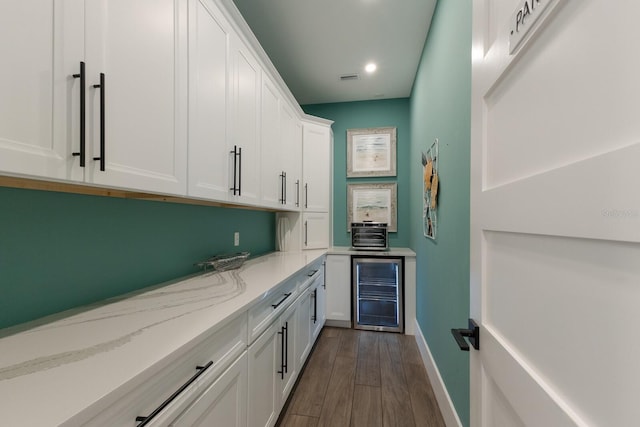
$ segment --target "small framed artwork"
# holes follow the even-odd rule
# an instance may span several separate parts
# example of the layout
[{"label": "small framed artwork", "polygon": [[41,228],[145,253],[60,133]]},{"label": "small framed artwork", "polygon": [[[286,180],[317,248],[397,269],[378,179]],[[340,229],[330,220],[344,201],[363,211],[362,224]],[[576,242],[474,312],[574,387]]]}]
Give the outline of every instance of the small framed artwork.
[{"label": "small framed artwork", "polygon": [[347,227],[349,232],[351,222],[362,222],[367,221],[388,223],[388,232],[397,232],[397,183],[379,183],[377,184],[348,184],[347,201]]},{"label": "small framed artwork", "polygon": [[347,178],[356,177],[371,177],[396,176],[396,127],[383,127],[379,128],[357,129],[347,129]]},{"label": "small framed artwork", "polygon": [[435,240],[438,222],[437,206],[439,187],[439,172],[438,161],[439,141],[437,137],[427,151],[422,153],[423,177],[423,232],[425,237]]}]

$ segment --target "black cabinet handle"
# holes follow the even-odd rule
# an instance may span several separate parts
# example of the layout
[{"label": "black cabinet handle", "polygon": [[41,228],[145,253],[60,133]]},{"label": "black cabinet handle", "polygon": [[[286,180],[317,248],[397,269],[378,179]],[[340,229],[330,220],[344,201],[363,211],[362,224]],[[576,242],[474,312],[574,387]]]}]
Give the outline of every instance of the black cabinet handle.
[{"label": "black cabinet handle", "polygon": [[237,190],[238,196],[241,196],[241,185],[242,171],[241,173],[242,165],[242,148],[238,146],[238,188]]},{"label": "black cabinet handle", "polygon": [[308,183],[305,183],[304,190],[305,188],[305,200],[304,207],[307,208],[308,208]]},{"label": "black cabinet handle", "polygon": [[312,320],[315,325],[317,318],[317,290],[318,289],[314,290],[312,294],[312,298],[314,299],[314,306]]},{"label": "black cabinet handle", "polygon": [[285,340],[284,361],[284,372],[288,374],[288,326],[288,322],[285,322],[285,326],[283,327],[285,334],[284,336]]},{"label": "black cabinet handle", "polygon": [[295,184],[296,186],[296,197],[295,206],[298,207],[299,207],[300,203],[300,193],[299,195],[300,189],[300,180],[296,180]]},{"label": "black cabinet handle", "polygon": [[308,221],[305,221],[304,226],[305,229],[304,234],[304,245],[307,246],[308,246]]},{"label": "black cabinet handle", "polygon": [[285,293],[284,296],[285,297],[276,304],[272,304],[272,306],[274,309],[281,305],[291,294],[292,293]]},{"label": "black cabinet handle", "polygon": [[279,201],[282,205],[286,203],[286,174],[283,170],[279,176],[280,180],[280,186],[281,198],[280,196]]},{"label": "black cabinet handle", "polygon": [[281,374],[281,379],[284,379],[285,369],[285,360],[284,362],[286,352],[285,347],[285,327],[281,327],[281,331],[277,334],[282,336],[281,341],[281,367],[279,371],[276,372],[280,374]]},{"label": "black cabinet handle", "polygon": [[105,74],[100,72],[100,84],[93,85],[94,88],[100,88],[100,156],[92,158],[95,161],[100,161],[100,171],[105,171]]},{"label": "black cabinet handle", "polygon": [[142,427],[146,425],[165,408],[180,394],[196,380],[200,376],[210,367],[213,365],[213,361],[209,361],[206,365],[202,366],[197,366],[196,368],[198,372],[194,375],[175,392],[168,398],[148,416],[137,416],[135,420],[137,422],[141,422],[135,427]]},{"label": "black cabinet handle", "polygon": [[229,153],[233,155],[233,187],[229,189],[231,190],[229,191],[233,191],[233,195],[239,195],[238,180],[238,161],[240,154],[239,148],[235,145],[234,144],[234,149]]},{"label": "black cabinet handle", "polygon": [[326,262],[324,262],[322,263],[323,269],[323,283],[322,285],[325,290],[326,288]]},{"label": "black cabinet handle", "polygon": [[85,89],[86,85],[86,81],[85,62],[80,61],[80,74],[73,74],[74,78],[80,78],[80,151],[71,153],[74,156],[80,156],[80,166],[85,168],[85,148],[86,142],[85,138],[86,116],[86,94]]},{"label": "black cabinet handle", "polygon": [[451,329],[451,332],[458,345],[461,350],[465,351],[469,351],[469,346],[463,337],[468,337],[471,344],[476,350],[480,350],[480,339],[479,326],[473,319],[469,319],[469,329]]},{"label": "black cabinet handle", "polygon": [[313,270],[308,273],[308,277],[312,277],[319,271],[317,270]]}]

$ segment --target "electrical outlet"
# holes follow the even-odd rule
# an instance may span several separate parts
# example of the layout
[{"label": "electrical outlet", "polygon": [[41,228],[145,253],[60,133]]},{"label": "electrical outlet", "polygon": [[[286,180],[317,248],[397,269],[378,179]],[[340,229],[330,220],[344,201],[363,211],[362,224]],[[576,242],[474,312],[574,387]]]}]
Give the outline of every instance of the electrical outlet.
[{"label": "electrical outlet", "polygon": [[234,246],[239,246],[239,238],[240,240],[239,232],[234,232]]}]

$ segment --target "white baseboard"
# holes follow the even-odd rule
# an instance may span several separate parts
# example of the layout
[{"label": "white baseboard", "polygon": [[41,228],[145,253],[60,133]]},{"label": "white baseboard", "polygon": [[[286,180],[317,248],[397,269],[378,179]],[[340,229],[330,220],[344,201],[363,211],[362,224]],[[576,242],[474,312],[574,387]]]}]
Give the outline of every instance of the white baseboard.
[{"label": "white baseboard", "polygon": [[458,416],[452,401],[433,358],[423,334],[416,319],[415,324],[415,338],[424,364],[428,374],[440,409],[444,420],[447,427],[462,427],[462,424]]}]

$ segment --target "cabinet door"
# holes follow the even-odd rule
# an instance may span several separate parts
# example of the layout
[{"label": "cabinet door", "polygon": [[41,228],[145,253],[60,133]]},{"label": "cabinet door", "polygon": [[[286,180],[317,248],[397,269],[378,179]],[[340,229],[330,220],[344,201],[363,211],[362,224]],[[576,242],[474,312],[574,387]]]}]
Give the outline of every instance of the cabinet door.
[{"label": "cabinet door", "polygon": [[231,200],[254,204],[258,203],[260,191],[260,130],[259,126],[260,110],[261,68],[254,56],[237,35],[232,34],[230,55],[232,68],[231,103],[231,134],[229,151],[240,148],[241,152],[237,164],[236,177],[239,190],[236,195],[232,194]]},{"label": "cabinet door", "polygon": [[[87,3],[86,25],[87,93],[88,182],[108,186],[182,195],[186,194],[187,84],[187,0],[95,0]],[[99,161],[89,160],[100,156],[100,90],[92,86],[100,83],[100,72],[105,74],[105,171],[100,171]]]},{"label": "cabinet door", "polygon": [[330,127],[309,123],[304,123],[303,128],[303,163],[304,185],[304,208],[306,211],[323,212],[329,212],[330,185],[331,181],[330,174],[331,156],[331,142]]},{"label": "cabinet door", "polygon": [[329,213],[304,212],[303,217],[303,249],[314,249],[329,248]]},{"label": "cabinet door", "polygon": [[[298,305],[292,303],[282,315],[280,324],[283,332],[279,334],[281,353],[284,357],[284,374],[279,374],[280,384],[279,391],[280,391],[278,408],[282,407],[292,389],[297,377],[298,364],[296,358],[297,313]],[[284,339],[284,346],[282,341]]]},{"label": "cabinet door", "polygon": [[325,278],[323,273],[315,285],[314,304],[315,314],[315,321],[312,322],[311,342],[313,344],[319,335],[325,322],[326,316],[326,299]]},{"label": "cabinet door", "polygon": [[275,321],[249,348],[248,353],[249,376],[248,381],[249,385],[248,394],[248,426],[253,427],[270,427],[274,425],[279,415],[279,394],[281,378],[277,371],[281,364],[280,343],[277,332],[281,331],[279,322]]},{"label": "cabinet door", "polygon": [[295,345],[296,355],[296,360],[299,368],[301,369],[310,351],[312,345],[311,336],[311,321],[313,313],[313,304],[312,295],[313,289],[308,288],[298,300],[297,319],[296,341]]},{"label": "cabinet door", "polygon": [[188,162],[189,176],[188,195],[217,200],[226,200],[230,191],[230,165],[234,160],[228,148],[229,100],[229,81],[230,67],[228,63],[228,52],[230,37],[228,24],[211,3],[206,0],[192,0],[189,4],[189,129]]},{"label": "cabinet door", "polygon": [[80,71],[80,61],[84,61],[84,2],[80,0],[55,1],[51,0],[34,0],[30,1],[0,1],[0,27],[3,35],[0,39],[0,56],[4,64],[0,69],[0,172],[63,179],[83,180],[83,172],[78,159],[72,156],[72,152],[79,152],[80,142],[80,79],[71,77]]},{"label": "cabinet door", "polygon": [[184,412],[174,421],[169,425],[173,427],[223,426],[228,427],[247,427],[247,354],[245,353],[235,362]]},{"label": "cabinet door", "polygon": [[261,104],[261,193],[262,202],[265,206],[280,207],[281,205],[283,184],[281,175],[283,171],[281,159],[280,120],[280,99],[278,90],[271,82],[269,78],[263,73],[262,79]]},{"label": "cabinet door", "polygon": [[294,210],[300,207],[300,194],[302,163],[302,143],[301,126],[297,118],[294,113],[285,102],[281,102],[280,116],[282,149],[280,158],[282,162],[282,169],[286,173],[284,190],[286,207]]},{"label": "cabinet door", "polygon": [[327,255],[326,262],[326,320],[351,321],[351,269],[350,256],[346,255]]}]

